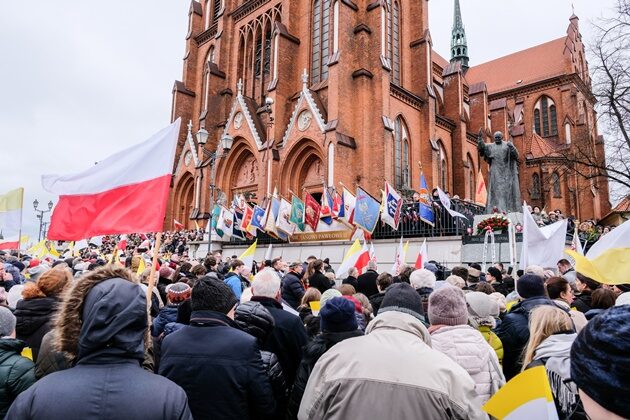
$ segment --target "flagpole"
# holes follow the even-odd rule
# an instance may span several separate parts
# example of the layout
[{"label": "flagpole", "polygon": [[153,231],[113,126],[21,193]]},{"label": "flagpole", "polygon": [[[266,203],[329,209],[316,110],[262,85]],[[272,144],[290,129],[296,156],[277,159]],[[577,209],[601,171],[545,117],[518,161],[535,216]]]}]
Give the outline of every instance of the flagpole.
[{"label": "flagpole", "polygon": [[161,246],[162,236],[162,232],[157,232],[156,236],[156,240],[154,246],[154,250],[151,270],[149,276],[146,296],[147,302],[147,308],[150,309],[152,300],[152,293],[155,283],[155,268],[157,264],[158,253]]},{"label": "flagpole", "polygon": [[17,249],[18,253],[17,254],[17,258],[20,259],[21,255],[21,239],[22,233],[21,235],[22,229],[21,223],[20,226],[18,236],[18,245]]}]

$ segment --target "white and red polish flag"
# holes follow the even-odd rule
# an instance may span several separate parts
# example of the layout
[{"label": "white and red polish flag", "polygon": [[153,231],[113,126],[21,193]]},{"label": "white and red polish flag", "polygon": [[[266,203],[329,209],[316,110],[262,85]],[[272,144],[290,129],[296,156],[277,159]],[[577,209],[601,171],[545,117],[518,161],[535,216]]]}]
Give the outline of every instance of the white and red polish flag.
[{"label": "white and red polish flag", "polygon": [[145,141],[114,154],[86,170],[78,173],[67,175],[42,175],[42,186],[47,191],[60,196],[52,215],[47,239],[60,240],[74,240],[101,235],[141,232],[154,232],[162,230],[167,204],[176,146],[181,120],[177,120]]}]

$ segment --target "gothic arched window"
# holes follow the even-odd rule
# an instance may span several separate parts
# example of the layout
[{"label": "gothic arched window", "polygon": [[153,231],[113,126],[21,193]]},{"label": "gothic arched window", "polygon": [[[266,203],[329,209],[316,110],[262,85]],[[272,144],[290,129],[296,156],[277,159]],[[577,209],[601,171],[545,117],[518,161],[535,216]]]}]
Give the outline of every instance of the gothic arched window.
[{"label": "gothic arched window", "polygon": [[555,103],[550,97],[543,95],[536,103],[534,109],[534,129],[538,135],[545,137],[550,136],[554,136],[558,134],[557,125],[557,113]]},{"label": "gothic arched window", "polygon": [[208,106],[209,87],[210,79],[210,72],[209,68],[210,64],[214,62],[214,46],[211,46],[208,52],[204,68],[204,78],[202,91],[203,105],[203,110],[206,111]]},{"label": "gothic arched window", "polygon": [[399,116],[395,121],[394,138],[394,161],[395,183],[395,188],[398,189],[409,188],[409,140],[407,127],[403,119]]},{"label": "gothic arched window", "polygon": [[448,189],[448,164],[447,155],[444,146],[440,140],[438,143],[438,160],[437,158],[438,166],[438,176],[439,186],[442,190],[447,191]]},{"label": "gothic arched window", "polygon": [[311,39],[311,83],[315,84],[327,79],[328,75],[329,38],[330,20],[330,0],[313,0],[312,30]]},{"label": "gothic arched window", "polygon": [[540,177],[538,173],[534,173],[532,177],[532,187],[531,198],[534,199],[539,199],[541,194],[541,188]]},{"label": "gothic arched window", "polygon": [[401,41],[401,33],[400,24],[401,16],[400,5],[398,1],[387,0],[384,6],[383,22],[385,39],[383,39],[384,47],[382,51],[389,62],[391,66],[391,70],[390,77],[392,82],[398,85],[401,85],[401,51],[400,47]]},{"label": "gothic arched window", "polygon": [[473,201],[475,200],[476,192],[475,172],[474,163],[469,153],[467,156],[467,161],[468,169],[467,167],[468,192],[468,196],[467,198]]},{"label": "gothic arched window", "polygon": [[560,198],[561,196],[561,191],[560,178],[558,173],[557,172],[553,172],[552,174],[552,178],[553,194],[555,198]]}]

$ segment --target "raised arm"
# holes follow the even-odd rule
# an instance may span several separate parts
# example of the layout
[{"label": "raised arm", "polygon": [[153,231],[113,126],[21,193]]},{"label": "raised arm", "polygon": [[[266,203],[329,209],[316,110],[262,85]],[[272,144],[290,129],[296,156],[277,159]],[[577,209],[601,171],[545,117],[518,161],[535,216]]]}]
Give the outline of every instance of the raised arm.
[{"label": "raised arm", "polygon": [[489,158],[489,151],[484,141],[483,140],[483,129],[480,129],[477,139],[477,146],[479,154],[483,156],[485,158]]}]

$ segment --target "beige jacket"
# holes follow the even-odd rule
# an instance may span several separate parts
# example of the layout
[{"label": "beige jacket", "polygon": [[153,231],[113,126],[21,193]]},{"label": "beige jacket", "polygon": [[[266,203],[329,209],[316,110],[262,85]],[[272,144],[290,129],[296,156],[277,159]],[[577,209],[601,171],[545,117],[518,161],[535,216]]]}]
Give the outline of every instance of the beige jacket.
[{"label": "beige jacket", "polygon": [[308,381],[298,415],[299,420],[312,419],[394,419],[398,420],[411,419],[435,420],[442,419],[485,419],[489,418],[480,410],[481,403],[475,391],[475,384],[466,371],[447,356],[431,348],[429,333],[420,321],[408,314],[393,311],[380,314],[368,325],[365,336],[349,339],[335,345],[319,359]]}]

